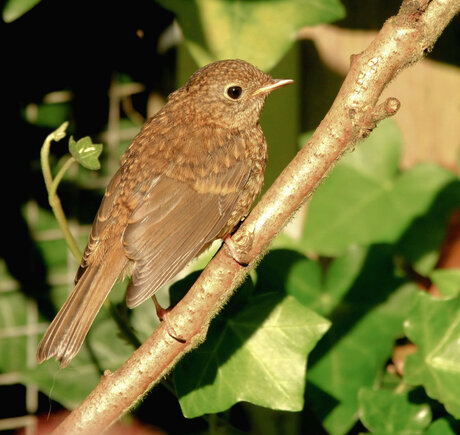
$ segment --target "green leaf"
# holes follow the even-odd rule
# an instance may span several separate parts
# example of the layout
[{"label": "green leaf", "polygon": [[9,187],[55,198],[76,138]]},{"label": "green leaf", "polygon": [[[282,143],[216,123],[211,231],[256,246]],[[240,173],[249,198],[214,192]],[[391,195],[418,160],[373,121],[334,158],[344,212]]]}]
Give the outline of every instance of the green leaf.
[{"label": "green leaf", "polygon": [[240,58],[252,63],[264,70],[269,70],[281,59],[296,39],[297,31],[302,27],[331,22],[344,17],[345,9],[338,0],[298,0],[294,2],[286,0],[274,1],[208,0],[159,0],[159,3],[176,14],[183,33],[186,44],[197,64],[201,66],[220,59]]},{"label": "green leaf", "polygon": [[373,434],[389,435],[398,434],[420,434],[431,423],[431,410],[428,404],[418,404],[410,402],[409,393],[399,394],[391,391],[383,390],[374,390],[367,388],[362,388],[359,393],[360,418],[363,423]]},{"label": "green leaf", "polygon": [[205,414],[225,411],[238,401],[246,401],[268,408],[293,411],[300,411],[303,407],[305,379],[308,354],[329,327],[329,322],[302,305],[292,297],[274,293],[266,293],[251,297],[239,313],[226,316],[219,316],[212,324],[206,340],[200,347],[181,361],[175,369],[174,376],[181,407],[185,416],[191,418]]},{"label": "green leaf", "polygon": [[318,291],[317,300],[308,306],[319,307],[321,314],[332,320],[332,326],[312,352],[310,358],[307,392],[308,401],[329,434],[346,434],[357,420],[358,390],[364,386],[372,387],[376,382],[386,362],[391,355],[395,339],[402,335],[403,323],[416,287],[407,284],[395,275],[391,249],[386,246],[374,246],[366,250],[355,247],[343,256],[332,262],[323,281],[323,288]]},{"label": "green leaf", "polygon": [[451,418],[440,418],[432,423],[428,429],[425,433],[427,435],[458,435],[460,432],[460,421],[456,421]]},{"label": "green leaf", "polygon": [[322,287],[322,274],[320,265],[315,261],[307,259],[303,254],[292,250],[284,249],[275,249],[265,256],[257,269],[257,283],[256,290],[263,292],[272,291],[287,292],[292,295],[303,304],[318,312],[317,299]]},{"label": "green leaf", "polygon": [[[441,192],[457,180],[454,174],[434,164],[421,164],[398,176],[398,163],[402,146],[400,134],[395,125],[390,119],[381,124],[365,142],[359,145],[355,151],[342,159],[326,181],[318,189],[311,201],[303,238],[307,249],[320,254],[332,256],[342,254],[350,244],[394,243],[407,231],[414,220],[427,212]],[[442,240],[436,232],[438,245]],[[441,230],[444,231],[444,221]]]},{"label": "green leaf", "polygon": [[460,269],[437,269],[431,273],[430,277],[433,282],[437,287],[441,294],[446,297],[454,297],[458,295],[460,290]]},{"label": "green leaf", "polygon": [[96,170],[100,169],[99,157],[102,151],[102,144],[93,144],[91,138],[87,136],[76,141],[70,136],[69,143],[69,150],[72,156],[84,167],[91,170]]},{"label": "green leaf", "polygon": [[2,13],[2,17],[5,22],[9,23],[17,19],[23,15],[32,8],[42,0],[6,0],[6,1],[3,7]]},{"label": "green leaf", "polygon": [[429,396],[441,402],[455,418],[460,418],[460,295],[450,299],[439,299],[425,293],[420,292],[415,299],[414,305],[405,324],[405,329],[408,337],[414,342],[418,349],[416,353],[409,356],[405,364],[405,381],[412,385],[422,385]]},{"label": "green leaf", "polygon": [[310,354],[307,393],[308,402],[330,434],[345,434],[357,420],[358,390],[364,386],[373,386],[391,354],[395,338],[403,334],[403,321],[407,315],[416,286],[408,285],[396,275],[391,247],[382,245],[366,249],[355,246],[329,264],[325,273],[319,263],[306,258],[299,253],[285,250],[273,250],[262,261],[257,270],[258,278],[256,292],[261,289],[273,290],[284,287],[287,292],[316,312],[332,321],[332,326]]},{"label": "green leaf", "polygon": [[[409,228],[397,242],[397,250],[412,266],[417,272],[424,276],[429,275],[436,266],[439,258],[439,250],[444,241],[449,217],[454,209],[460,208],[460,182],[452,173],[433,165],[423,165],[414,169],[420,169],[418,182],[414,177],[413,191],[417,191],[417,184],[428,187],[430,182],[433,186],[425,193],[432,195],[432,199],[426,211],[412,220]],[[409,201],[418,200],[415,194]],[[440,189],[435,188],[438,181]]]}]

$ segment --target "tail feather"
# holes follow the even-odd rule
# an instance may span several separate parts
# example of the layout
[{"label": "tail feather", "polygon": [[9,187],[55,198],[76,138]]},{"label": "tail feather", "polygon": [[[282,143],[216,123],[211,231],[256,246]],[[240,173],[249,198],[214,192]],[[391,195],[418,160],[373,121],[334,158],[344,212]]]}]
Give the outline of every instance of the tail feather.
[{"label": "tail feather", "polygon": [[114,253],[99,266],[89,265],[57,315],[50,325],[39,345],[37,353],[37,359],[40,363],[45,360],[54,357],[60,361],[61,368],[66,366],[73,359],[80,349],[91,325],[126,263],[126,258],[122,255],[115,256]]}]

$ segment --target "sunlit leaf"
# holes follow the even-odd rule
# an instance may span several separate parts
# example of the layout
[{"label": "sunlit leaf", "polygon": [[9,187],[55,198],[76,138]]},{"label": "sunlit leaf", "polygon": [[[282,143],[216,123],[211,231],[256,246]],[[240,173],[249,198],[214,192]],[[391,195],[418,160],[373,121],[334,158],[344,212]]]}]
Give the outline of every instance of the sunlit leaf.
[{"label": "sunlit leaf", "polygon": [[431,423],[431,410],[428,404],[419,404],[411,402],[408,392],[398,394],[394,392],[385,390],[373,390],[369,388],[362,388],[359,393],[360,418],[364,425],[370,430],[372,434],[388,435],[393,434],[416,434],[421,433]]},{"label": "sunlit leaf", "polygon": [[[401,244],[403,253],[411,260],[418,261],[423,260],[422,256],[434,251],[435,258],[445,230],[446,215],[460,200],[455,195],[449,194],[449,202],[441,208],[437,207],[438,201],[442,201],[444,190],[451,191],[451,185],[459,186],[458,181],[453,173],[434,164],[421,164],[399,175],[398,168],[402,144],[401,136],[394,123],[390,121],[381,123],[368,139],[340,161],[327,180],[320,186],[310,202],[303,238],[307,249],[325,255],[337,255],[343,252],[350,244],[393,243],[403,236],[418,219],[432,209],[437,218],[429,222],[431,226],[423,225]],[[419,236],[423,231],[424,237]]]},{"label": "sunlit leaf", "polygon": [[373,386],[385,363],[391,355],[394,340],[403,333],[403,321],[409,308],[414,289],[395,275],[391,248],[387,246],[375,246],[368,249],[354,247],[330,264],[325,275],[321,275],[319,265],[296,254],[287,255],[281,251],[267,255],[258,268],[259,280],[269,287],[285,281],[286,291],[332,322],[332,326],[312,351],[309,358],[308,384],[306,393],[308,402],[326,429],[331,434],[345,434],[357,420],[358,392],[362,386]]},{"label": "sunlit leaf", "polygon": [[205,414],[225,411],[238,401],[246,401],[265,407],[282,410],[300,411],[303,406],[307,357],[312,348],[329,327],[329,322],[302,305],[290,296],[285,296],[275,293],[266,293],[250,298],[240,312],[229,317],[216,319],[212,326],[205,343],[179,363],[174,373],[177,392],[184,415],[190,418]]},{"label": "sunlit leaf", "polygon": [[94,144],[90,137],[85,137],[75,141],[72,136],[69,140],[69,150],[72,156],[84,167],[91,170],[96,170],[100,169],[99,157],[102,151],[102,144]]},{"label": "sunlit leaf", "polygon": [[425,293],[420,292],[415,299],[415,303],[405,324],[405,329],[408,336],[415,344],[418,350],[415,354],[409,356],[405,364],[405,380],[412,385],[423,385],[428,395],[433,398],[440,401],[454,417],[460,418],[460,372],[459,368],[460,354],[460,295],[449,299],[439,299]]}]

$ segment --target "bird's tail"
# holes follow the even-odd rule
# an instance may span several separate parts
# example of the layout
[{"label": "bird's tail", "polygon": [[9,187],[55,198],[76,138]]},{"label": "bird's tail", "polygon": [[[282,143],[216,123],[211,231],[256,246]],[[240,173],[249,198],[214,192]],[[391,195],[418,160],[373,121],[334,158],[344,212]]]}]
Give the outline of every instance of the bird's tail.
[{"label": "bird's tail", "polygon": [[79,351],[91,325],[105,300],[124,267],[126,263],[126,257],[118,252],[112,251],[100,266],[89,265],[77,283],[74,289],[48,328],[38,347],[37,356],[38,363],[53,357],[60,361],[61,368],[65,367],[75,356]]}]

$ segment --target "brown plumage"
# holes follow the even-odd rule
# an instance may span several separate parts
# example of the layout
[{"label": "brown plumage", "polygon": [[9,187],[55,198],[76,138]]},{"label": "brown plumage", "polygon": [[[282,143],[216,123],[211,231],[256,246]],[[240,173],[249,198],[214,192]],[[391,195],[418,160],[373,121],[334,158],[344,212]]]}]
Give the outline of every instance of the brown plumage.
[{"label": "brown plumage", "polygon": [[292,82],[291,80],[275,80],[249,63],[239,60],[225,60],[208,65],[195,72],[184,86],[171,94],[166,105],[144,125],[122,158],[122,165],[109,184],[94,222],[83,258],[75,279],[75,288],[49,327],[39,345],[37,356],[39,362],[54,357],[65,367],[78,352],[94,319],[115,282],[121,276],[133,273],[127,292],[127,304],[131,309],[149,298],[164,284],[174,277],[181,269],[215,240],[227,236],[247,213],[262,187],[268,148],[258,120],[266,97],[272,90]]}]

